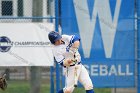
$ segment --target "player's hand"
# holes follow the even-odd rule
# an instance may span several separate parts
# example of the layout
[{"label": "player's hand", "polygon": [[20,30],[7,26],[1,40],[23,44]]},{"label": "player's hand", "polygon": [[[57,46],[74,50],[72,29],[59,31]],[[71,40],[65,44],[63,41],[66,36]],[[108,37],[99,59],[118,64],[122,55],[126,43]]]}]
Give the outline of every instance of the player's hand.
[{"label": "player's hand", "polygon": [[76,63],[77,61],[77,59],[71,59],[72,62]]},{"label": "player's hand", "polygon": [[71,65],[73,62],[71,59],[65,59],[63,64],[65,65],[63,66],[67,66],[67,67]]},{"label": "player's hand", "polygon": [[67,61],[69,65],[73,63],[73,60],[72,59],[68,59]]}]

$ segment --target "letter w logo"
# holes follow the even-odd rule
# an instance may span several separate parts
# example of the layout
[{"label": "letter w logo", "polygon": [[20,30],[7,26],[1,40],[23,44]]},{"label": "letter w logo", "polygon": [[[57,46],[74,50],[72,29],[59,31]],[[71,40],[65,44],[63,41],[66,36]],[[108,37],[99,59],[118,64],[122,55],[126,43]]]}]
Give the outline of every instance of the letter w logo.
[{"label": "letter w logo", "polygon": [[[94,32],[96,21],[97,15],[99,19],[99,23],[101,28],[101,34],[103,42],[103,44],[105,52],[106,58],[111,58],[113,46],[114,44],[114,40],[116,32],[116,29],[118,21],[119,11],[120,13],[121,0],[116,0],[116,5],[114,15],[114,17],[112,17],[110,7],[109,0],[94,0],[94,6],[92,15],[92,19],[90,19],[90,14],[88,10],[88,7],[87,0],[75,0],[73,1],[76,14],[77,21],[80,32],[81,40],[84,53],[85,58],[89,58],[90,56],[90,54],[92,42],[94,38]],[[88,38],[88,43],[87,40],[87,36]]]}]

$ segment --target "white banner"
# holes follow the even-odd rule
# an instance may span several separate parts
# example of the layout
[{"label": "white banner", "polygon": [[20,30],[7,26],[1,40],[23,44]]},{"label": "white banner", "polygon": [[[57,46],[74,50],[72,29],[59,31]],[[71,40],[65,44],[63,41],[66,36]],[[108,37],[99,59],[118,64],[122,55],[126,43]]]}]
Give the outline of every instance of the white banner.
[{"label": "white banner", "polygon": [[52,51],[52,47],[49,42],[48,35],[49,31],[54,30],[54,25],[50,23],[0,23],[0,66],[51,66],[55,63],[54,62]]}]

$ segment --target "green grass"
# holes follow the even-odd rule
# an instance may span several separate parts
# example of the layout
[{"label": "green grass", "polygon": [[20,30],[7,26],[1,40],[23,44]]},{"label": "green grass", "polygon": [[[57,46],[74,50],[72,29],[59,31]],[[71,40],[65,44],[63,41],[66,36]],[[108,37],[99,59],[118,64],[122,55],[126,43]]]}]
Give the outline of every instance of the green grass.
[{"label": "green grass", "polygon": [[[4,91],[0,90],[0,93],[29,93],[30,89],[30,86],[28,81],[8,81],[8,86],[6,90]],[[41,85],[41,92],[39,93],[50,93],[50,86],[51,85],[47,84],[47,82],[43,82]],[[96,88],[94,89],[95,93],[111,93],[111,89],[107,88],[106,89],[102,88]],[[73,93],[85,93],[85,92],[84,88],[76,88]]]},{"label": "green grass", "polygon": [[[94,91],[96,93],[111,93],[111,89],[107,88],[95,88]],[[73,93],[86,93],[84,89],[85,88],[76,88]]]}]

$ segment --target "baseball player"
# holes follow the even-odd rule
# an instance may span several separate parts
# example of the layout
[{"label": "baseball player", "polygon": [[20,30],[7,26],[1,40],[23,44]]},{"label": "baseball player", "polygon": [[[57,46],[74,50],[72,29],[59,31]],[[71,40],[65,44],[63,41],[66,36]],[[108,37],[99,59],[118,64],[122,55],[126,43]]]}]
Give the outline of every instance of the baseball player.
[{"label": "baseball player", "polygon": [[86,93],[94,93],[93,89],[93,85],[88,73],[86,69],[82,64],[81,61],[81,57],[78,51],[78,50],[80,43],[80,38],[78,36],[74,35],[61,35],[55,31],[51,31],[48,35],[48,37],[50,41],[54,46],[53,51],[54,56],[58,64],[61,64],[59,65],[63,66],[63,70],[65,77],[65,87],[58,92],[59,93],[72,93],[74,89],[77,85],[78,80],[84,87],[86,91]]}]

